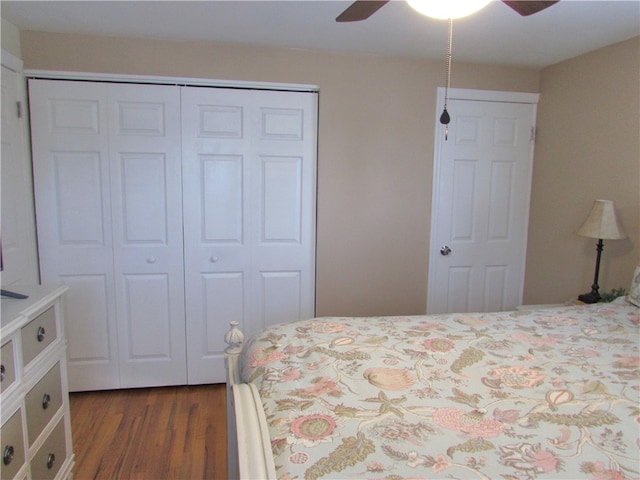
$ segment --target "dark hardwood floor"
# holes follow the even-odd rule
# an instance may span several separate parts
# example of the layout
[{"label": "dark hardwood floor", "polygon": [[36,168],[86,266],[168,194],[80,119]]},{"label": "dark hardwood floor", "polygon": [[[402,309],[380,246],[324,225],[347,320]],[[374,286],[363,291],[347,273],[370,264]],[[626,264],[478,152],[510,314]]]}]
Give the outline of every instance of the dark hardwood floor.
[{"label": "dark hardwood floor", "polygon": [[128,479],[159,480],[227,479],[226,440],[226,400],[225,385],[213,385],[169,387],[74,393],[70,393],[71,423],[76,464],[73,472],[75,480],[94,479]]}]

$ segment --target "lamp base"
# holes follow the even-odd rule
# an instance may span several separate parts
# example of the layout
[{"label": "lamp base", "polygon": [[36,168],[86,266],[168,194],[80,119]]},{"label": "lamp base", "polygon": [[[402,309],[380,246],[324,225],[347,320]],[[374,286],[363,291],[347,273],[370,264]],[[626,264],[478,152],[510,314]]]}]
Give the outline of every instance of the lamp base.
[{"label": "lamp base", "polygon": [[601,297],[598,292],[599,291],[593,290],[591,292],[583,294],[578,296],[578,300],[584,303],[589,304],[597,303],[600,301]]}]

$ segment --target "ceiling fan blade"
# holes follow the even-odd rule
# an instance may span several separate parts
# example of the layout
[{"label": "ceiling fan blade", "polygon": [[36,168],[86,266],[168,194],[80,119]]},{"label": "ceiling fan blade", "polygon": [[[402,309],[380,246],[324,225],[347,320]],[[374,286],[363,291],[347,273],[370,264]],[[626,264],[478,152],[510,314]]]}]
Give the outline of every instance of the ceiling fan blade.
[{"label": "ceiling fan blade", "polygon": [[528,16],[539,12],[551,6],[560,0],[550,1],[522,0],[502,0],[503,2],[522,16]]},{"label": "ceiling fan blade", "polygon": [[336,19],[337,22],[353,22],[367,19],[391,0],[358,0],[353,3],[339,15]]}]

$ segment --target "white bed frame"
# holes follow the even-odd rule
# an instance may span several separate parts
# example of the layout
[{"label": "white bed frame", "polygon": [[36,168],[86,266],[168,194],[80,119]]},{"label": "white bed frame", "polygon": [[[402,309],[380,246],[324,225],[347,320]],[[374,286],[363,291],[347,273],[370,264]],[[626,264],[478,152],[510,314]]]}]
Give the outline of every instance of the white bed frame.
[{"label": "white bed frame", "polygon": [[258,391],[253,384],[243,383],[241,379],[241,367],[239,359],[245,335],[238,329],[238,322],[230,322],[230,329],[225,335],[225,342],[228,346],[225,350],[225,361],[227,372],[226,392],[227,396],[227,431],[228,479],[276,479],[276,475],[268,429],[264,412]]}]

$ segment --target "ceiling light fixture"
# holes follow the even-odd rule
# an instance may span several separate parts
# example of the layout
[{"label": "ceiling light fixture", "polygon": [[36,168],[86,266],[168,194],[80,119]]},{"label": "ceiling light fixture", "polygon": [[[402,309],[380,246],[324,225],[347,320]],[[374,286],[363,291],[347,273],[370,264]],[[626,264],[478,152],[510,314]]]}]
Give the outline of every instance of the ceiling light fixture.
[{"label": "ceiling light fixture", "polygon": [[448,140],[448,127],[451,120],[448,111],[448,92],[450,87],[453,31],[453,19],[461,18],[477,12],[486,6],[492,0],[407,0],[407,3],[416,11],[426,16],[437,19],[448,20],[449,29],[446,64],[446,82],[444,104],[444,108],[439,120],[441,124],[445,126],[445,140]]},{"label": "ceiling light fixture", "polygon": [[407,2],[413,9],[426,16],[438,19],[455,19],[467,16],[477,12],[489,4],[491,0],[407,0]]}]

